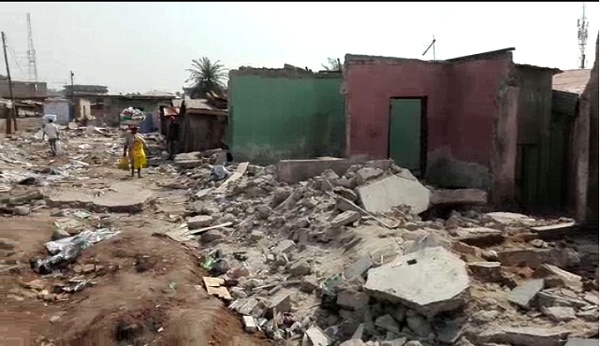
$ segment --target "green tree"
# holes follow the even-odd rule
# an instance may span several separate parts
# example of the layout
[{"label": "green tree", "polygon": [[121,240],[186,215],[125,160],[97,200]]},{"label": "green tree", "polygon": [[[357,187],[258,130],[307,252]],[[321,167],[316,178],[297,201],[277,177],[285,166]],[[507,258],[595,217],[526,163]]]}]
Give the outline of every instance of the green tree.
[{"label": "green tree", "polygon": [[327,58],[327,64],[322,64],[322,66],[325,70],[330,71],[342,71],[342,66],[339,59],[333,58]]},{"label": "green tree", "polygon": [[227,73],[225,67],[219,61],[211,62],[208,57],[203,57],[200,59],[192,59],[192,67],[185,70],[190,73],[190,77],[186,80],[186,84],[191,82],[190,95],[191,98],[204,97],[209,92],[214,92],[218,94],[222,93],[225,88],[224,84],[227,77]]}]

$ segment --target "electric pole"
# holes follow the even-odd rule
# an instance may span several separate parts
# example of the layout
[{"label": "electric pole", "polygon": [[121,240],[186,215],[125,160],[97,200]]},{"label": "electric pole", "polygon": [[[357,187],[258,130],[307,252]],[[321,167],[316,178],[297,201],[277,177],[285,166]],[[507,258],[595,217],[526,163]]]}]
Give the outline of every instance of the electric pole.
[{"label": "electric pole", "polygon": [[432,49],[433,57],[434,62],[436,59],[435,46],[436,40],[434,35],[432,41],[425,51],[423,52],[422,56],[426,56],[425,55],[430,49]]},{"label": "electric pole", "polygon": [[11,108],[7,117],[6,122],[6,134],[9,135],[12,133],[12,123],[14,120],[15,126],[15,132],[16,130],[16,119],[15,112],[16,106],[14,101],[13,92],[13,88],[9,65],[7,55],[6,37],[4,32],[1,32],[1,36],[2,40],[4,57],[5,61],[9,90],[9,96],[11,103]]}]

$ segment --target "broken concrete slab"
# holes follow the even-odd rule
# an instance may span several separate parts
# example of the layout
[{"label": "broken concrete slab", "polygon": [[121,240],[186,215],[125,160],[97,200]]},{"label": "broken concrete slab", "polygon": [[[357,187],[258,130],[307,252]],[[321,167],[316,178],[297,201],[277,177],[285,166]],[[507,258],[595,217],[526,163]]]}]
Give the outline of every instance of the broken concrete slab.
[{"label": "broken concrete slab", "polygon": [[353,191],[347,188],[341,187],[342,186],[338,186],[334,187],[333,192],[347,199],[352,202],[356,201],[358,199],[358,195]]},{"label": "broken concrete slab", "polygon": [[564,346],[598,346],[599,344],[599,339],[590,339],[574,338],[570,338]]},{"label": "broken concrete slab", "polygon": [[368,278],[364,287],[369,293],[377,298],[403,304],[428,317],[434,316],[440,312],[453,310],[465,304],[469,296],[469,279],[466,268],[465,263],[449,251],[442,247],[434,247],[420,250],[416,252],[398,257],[393,261],[368,271]]},{"label": "broken concrete slab", "polygon": [[482,333],[478,335],[478,339],[479,343],[505,343],[522,346],[561,346],[564,342],[565,338],[569,335],[570,331],[558,328],[524,327],[512,328],[514,327],[505,327],[495,330],[486,330]]},{"label": "broken concrete slab", "polygon": [[552,306],[554,307],[542,307],[541,311],[545,315],[551,319],[556,322],[568,321],[576,318],[575,311],[572,307]]},{"label": "broken concrete slab", "polygon": [[595,305],[599,305],[599,301],[598,292],[593,293],[591,292],[587,292],[583,298],[585,301],[591,304]]},{"label": "broken concrete slab", "polygon": [[193,230],[209,226],[211,225],[213,221],[213,217],[209,215],[199,215],[188,219],[187,221],[189,230]]},{"label": "broken concrete slab", "polygon": [[416,335],[422,337],[426,337],[430,334],[433,333],[433,329],[430,323],[424,317],[417,314],[413,314],[406,317],[406,323],[409,329],[413,331]]},{"label": "broken concrete slab", "polygon": [[491,212],[484,215],[489,218],[498,223],[505,225],[521,225],[530,226],[534,224],[535,220],[525,215],[521,214],[506,212]]},{"label": "broken concrete slab", "polygon": [[567,267],[577,265],[580,260],[578,255],[572,248],[564,248],[560,249],[554,248],[546,248],[542,249],[536,248],[529,248],[527,249],[506,249],[498,252],[498,260],[505,266],[518,266],[525,265],[533,269],[535,269],[543,264],[551,264],[560,267]]},{"label": "broken concrete slab", "polygon": [[384,212],[389,212],[394,207],[402,205],[406,205],[411,207],[411,212],[415,214],[419,214],[427,210],[429,206],[431,192],[419,182],[410,180],[394,175],[370,182],[366,185],[358,187],[357,190],[361,200],[366,210],[373,213]]},{"label": "broken concrete slab", "polygon": [[100,196],[95,196],[81,191],[81,189],[75,190],[64,190],[53,196],[47,197],[47,202],[49,206],[62,208],[69,207],[96,210],[106,210],[110,212],[139,212],[143,210],[144,205],[152,199],[153,195],[151,191],[141,184],[133,183],[118,182],[111,185],[109,190]]},{"label": "broken concrete slab", "polygon": [[488,203],[488,197],[486,191],[478,189],[435,189],[432,194],[431,201],[431,205],[484,205]]},{"label": "broken concrete slab", "polygon": [[507,297],[509,301],[514,303],[525,309],[529,309],[531,303],[536,296],[544,287],[544,280],[539,279],[535,279],[526,281],[515,288],[509,293]]},{"label": "broken concrete slab", "polygon": [[533,233],[537,234],[540,239],[548,241],[561,239],[570,234],[576,229],[576,222],[568,222],[552,225],[532,227],[531,230]]},{"label": "broken concrete slab", "polygon": [[[583,292],[583,286],[582,277],[564,270],[553,265],[548,264],[544,264],[539,267],[536,270],[533,274],[533,277],[538,278],[543,278],[558,279],[553,281],[558,281],[562,284],[561,286],[569,288],[576,292]],[[552,287],[555,285],[547,285],[554,280],[546,280],[546,287]]]},{"label": "broken concrete slab", "polygon": [[331,226],[335,228],[345,226],[353,223],[356,221],[360,220],[361,216],[359,212],[353,211],[346,211],[336,216],[331,222]]},{"label": "broken concrete slab", "polygon": [[281,290],[276,293],[271,299],[267,307],[270,310],[274,309],[278,312],[289,312],[292,308],[290,291],[289,293],[287,290]]},{"label": "broken concrete slab", "polygon": [[354,290],[343,290],[337,293],[337,299],[336,303],[342,307],[349,310],[357,311],[361,311],[365,309],[368,305],[370,297],[367,293]]},{"label": "broken concrete slab", "polygon": [[295,243],[291,240],[287,239],[278,243],[278,245],[271,252],[278,255],[283,254],[288,254],[292,251],[291,250],[295,248]]},{"label": "broken concrete slab", "polygon": [[503,242],[505,238],[502,231],[484,227],[476,227],[472,228],[459,228],[454,231],[456,235],[455,239],[469,245],[480,246],[478,247],[489,246],[499,244]]}]

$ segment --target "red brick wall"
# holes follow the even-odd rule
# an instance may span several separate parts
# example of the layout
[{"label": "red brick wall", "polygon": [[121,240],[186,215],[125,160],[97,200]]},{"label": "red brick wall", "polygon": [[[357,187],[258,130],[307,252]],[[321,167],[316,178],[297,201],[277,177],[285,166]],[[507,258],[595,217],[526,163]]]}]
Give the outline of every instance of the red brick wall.
[{"label": "red brick wall", "polygon": [[[363,155],[379,159],[388,158],[388,148],[389,104],[392,97],[427,97],[427,139],[428,167],[441,156],[449,161],[437,165],[438,176],[442,178],[449,171],[456,176],[455,183],[447,181],[445,185],[488,187],[490,183],[489,173],[494,147],[494,132],[498,115],[498,94],[501,87],[506,82],[512,68],[512,54],[508,53],[498,57],[477,60],[433,63],[416,60],[347,56],[345,73],[347,96],[347,157]],[[460,177],[473,174],[475,170],[477,177]]]}]

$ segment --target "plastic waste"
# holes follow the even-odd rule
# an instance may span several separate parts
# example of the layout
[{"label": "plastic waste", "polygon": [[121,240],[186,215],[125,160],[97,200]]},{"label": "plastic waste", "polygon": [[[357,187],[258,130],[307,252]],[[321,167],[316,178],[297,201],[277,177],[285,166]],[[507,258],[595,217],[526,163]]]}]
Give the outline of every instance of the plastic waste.
[{"label": "plastic waste", "polygon": [[71,263],[80,255],[82,251],[103,240],[108,239],[120,233],[119,231],[115,231],[107,228],[103,228],[95,231],[86,230],[75,236],[48,242],[44,245],[51,256],[41,259],[31,261],[30,264],[32,269],[42,274],[50,273],[56,269],[58,269],[67,264]]}]

